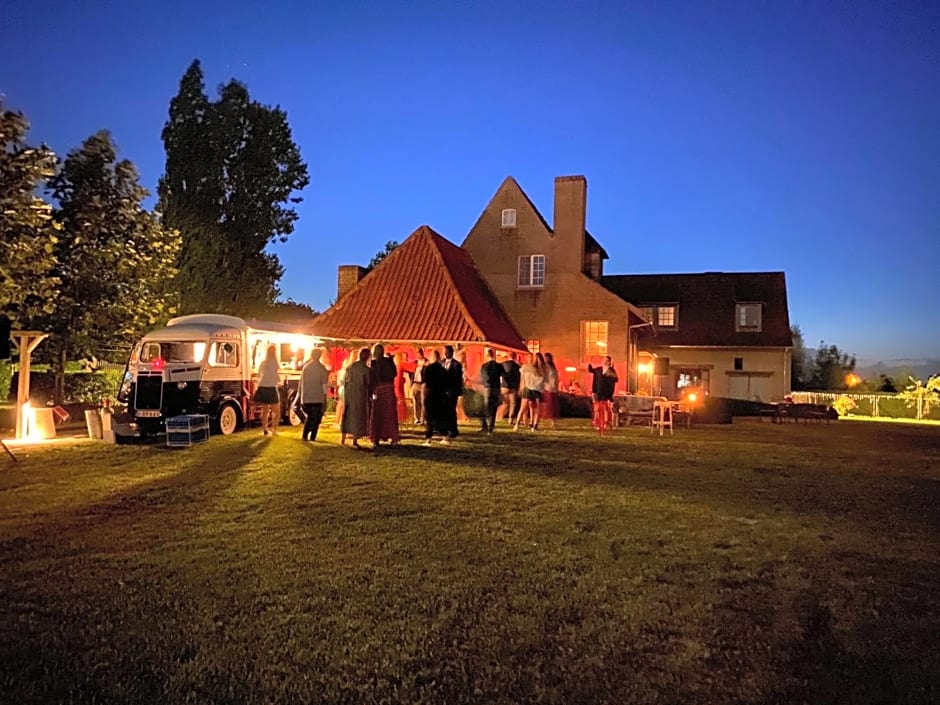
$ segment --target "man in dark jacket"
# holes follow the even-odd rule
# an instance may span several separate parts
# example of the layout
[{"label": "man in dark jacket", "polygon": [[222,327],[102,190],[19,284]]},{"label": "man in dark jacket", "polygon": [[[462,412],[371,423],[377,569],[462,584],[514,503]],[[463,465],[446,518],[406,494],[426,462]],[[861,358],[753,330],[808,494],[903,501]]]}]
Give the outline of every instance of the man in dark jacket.
[{"label": "man in dark jacket", "polygon": [[483,391],[483,407],[481,411],[481,431],[491,434],[495,431],[495,426],[497,410],[501,402],[501,388],[505,383],[506,375],[504,366],[496,362],[494,349],[488,348],[486,352],[486,360],[481,369],[481,375]]},{"label": "man in dark jacket", "polygon": [[611,356],[606,356],[601,367],[594,367],[588,363],[587,371],[593,375],[592,386],[592,397],[594,401],[594,425],[602,432],[611,426],[612,420],[612,411],[611,404],[615,391],[615,387],[619,378],[612,364]]},{"label": "man in dark jacket", "polygon": [[504,374],[504,381],[502,387],[503,414],[508,414],[508,420],[512,424],[517,409],[519,394],[519,389],[521,382],[521,369],[516,360],[516,353],[510,353],[509,358],[503,362]]},{"label": "man in dark jacket", "polygon": [[446,411],[448,404],[447,392],[450,384],[447,374],[440,361],[440,353],[436,350],[432,350],[430,356],[430,360],[423,368],[423,378],[425,386],[425,445],[431,445],[431,438],[436,433],[444,435],[444,442],[449,443],[447,429],[449,416]]},{"label": "man in dark jacket", "polygon": [[458,434],[457,415],[456,409],[458,400],[463,393],[463,369],[461,363],[454,358],[454,348],[448,344],[444,349],[444,359],[441,363],[446,373],[447,385],[446,397],[447,405],[443,412],[447,415],[442,418],[447,435],[446,440],[455,438]]}]

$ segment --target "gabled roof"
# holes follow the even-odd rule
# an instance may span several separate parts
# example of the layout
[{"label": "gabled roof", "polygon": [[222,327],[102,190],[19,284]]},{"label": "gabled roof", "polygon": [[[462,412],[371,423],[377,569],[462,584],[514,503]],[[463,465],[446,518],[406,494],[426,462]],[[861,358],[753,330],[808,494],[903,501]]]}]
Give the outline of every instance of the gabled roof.
[{"label": "gabled roof", "polygon": [[[552,228],[524,190],[512,176],[507,176],[497,191],[497,194],[507,183],[511,183],[519,191],[550,235],[554,236],[554,230]],[[594,250],[598,251],[603,259],[609,259],[608,253],[589,232],[585,229],[585,248],[587,251]]]},{"label": "gabled roof", "polygon": [[[647,343],[656,346],[681,345],[686,346],[787,347],[792,345],[784,272],[744,273],[709,272],[700,274],[618,275],[602,277],[601,284],[623,299],[639,307],[660,304],[678,304],[677,330],[656,328],[654,338]],[[735,303],[763,303],[761,332],[736,331]]]},{"label": "gabled roof", "polygon": [[427,343],[485,342],[498,347],[525,351],[524,340],[479,272],[468,253],[445,239],[427,226],[421,226],[336,303],[313,322],[313,329],[318,337],[346,340]]}]

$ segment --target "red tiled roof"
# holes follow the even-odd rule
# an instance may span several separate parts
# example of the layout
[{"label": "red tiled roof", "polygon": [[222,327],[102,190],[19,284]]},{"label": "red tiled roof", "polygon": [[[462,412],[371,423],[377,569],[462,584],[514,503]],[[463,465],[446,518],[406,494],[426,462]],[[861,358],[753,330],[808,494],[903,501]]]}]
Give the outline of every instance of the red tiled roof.
[{"label": "red tiled roof", "polygon": [[[601,284],[626,301],[640,307],[659,304],[677,304],[677,329],[657,328],[653,339],[646,340],[649,345],[788,347],[792,345],[788,308],[785,274],[781,272],[739,273],[711,272],[696,274],[615,275],[602,277]],[[762,326],[759,332],[738,331],[735,325],[735,303],[762,303]]]},{"label": "red tiled roof", "polygon": [[317,336],[341,340],[430,343],[485,342],[501,348],[525,350],[524,340],[479,272],[468,253],[445,239],[427,226],[421,226],[337,302],[314,321],[312,327]]}]

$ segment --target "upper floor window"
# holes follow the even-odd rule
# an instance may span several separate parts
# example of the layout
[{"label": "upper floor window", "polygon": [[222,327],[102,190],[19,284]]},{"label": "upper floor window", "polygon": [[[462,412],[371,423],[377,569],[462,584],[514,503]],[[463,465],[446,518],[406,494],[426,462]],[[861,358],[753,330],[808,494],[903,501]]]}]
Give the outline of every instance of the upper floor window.
[{"label": "upper floor window", "polygon": [[736,331],[760,332],[762,329],[762,304],[758,303],[738,303],[736,307],[735,322],[736,320]]},{"label": "upper floor window", "polygon": [[596,359],[608,355],[608,321],[581,321],[581,328],[582,350],[582,360],[587,362],[600,361]]},{"label": "upper floor window", "polygon": [[501,215],[501,226],[504,228],[516,228],[516,210],[511,208],[507,209],[503,209]]},{"label": "upper floor window", "polygon": [[678,323],[677,316],[678,306],[674,304],[661,304],[659,305],[649,305],[640,307],[644,317],[657,328],[674,329],[678,328]]},{"label": "upper floor window", "polygon": [[518,264],[518,269],[517,286],[520,288],[539,288],[544,287],[545,273],[545,255],[524,255],[519,257]]},{"label": "upper floor window", "polygon": [[530,339],[526,341],[526,346],[530,353],[536,354],[540,352],[540,339]]}]

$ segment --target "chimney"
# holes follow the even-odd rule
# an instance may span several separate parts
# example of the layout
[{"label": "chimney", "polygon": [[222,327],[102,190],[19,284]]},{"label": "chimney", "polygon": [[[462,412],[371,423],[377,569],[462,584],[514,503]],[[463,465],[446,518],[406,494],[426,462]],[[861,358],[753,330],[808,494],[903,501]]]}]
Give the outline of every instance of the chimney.
[{"label": "chimney", "polygon": [[583,175],[556,177],[554,196],[554,221],[553,225],[556,250],[561,254],[559,265],[566,270],[571,269],[580,272],[583,266],[585,242],[586,208],[586,180]]},{"label": "chimney", "polygon": [[338,268],[338,277],[337,302],[360,281],[367,273],[367,269],[358,265],[340,265]]}]

